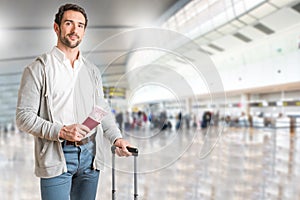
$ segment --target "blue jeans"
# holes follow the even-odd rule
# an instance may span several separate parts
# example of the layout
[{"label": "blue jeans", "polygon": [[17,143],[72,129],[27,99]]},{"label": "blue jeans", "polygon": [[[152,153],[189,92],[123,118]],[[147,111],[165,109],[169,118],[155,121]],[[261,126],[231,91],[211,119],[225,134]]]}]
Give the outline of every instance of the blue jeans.
[{"label": "blue jeans", "polygon": [[94,156],[94,143],[92,142],[87,143],[87,144],[77,147],[70,145],[63,145],[63,149],[66,160],[67,168],[67,172],[60,175],[56,177],[50,178],[41,178],[40,182],[41,190],[41,195],[43,200],[92,200],[96,199],[96,195],[98,183],[99,175],[99,171],[92,169],[93,162]]}]

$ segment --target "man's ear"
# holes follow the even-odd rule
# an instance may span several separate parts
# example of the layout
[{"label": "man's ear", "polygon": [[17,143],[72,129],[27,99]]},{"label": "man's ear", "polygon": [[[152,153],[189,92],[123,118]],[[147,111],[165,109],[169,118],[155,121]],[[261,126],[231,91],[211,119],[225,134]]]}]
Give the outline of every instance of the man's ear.
[{"label": "man's ear", "polygon": [[54,30],[58,36],[59,32],[59,25],[56,23],[54,23],[53,28],[54,26]]}]

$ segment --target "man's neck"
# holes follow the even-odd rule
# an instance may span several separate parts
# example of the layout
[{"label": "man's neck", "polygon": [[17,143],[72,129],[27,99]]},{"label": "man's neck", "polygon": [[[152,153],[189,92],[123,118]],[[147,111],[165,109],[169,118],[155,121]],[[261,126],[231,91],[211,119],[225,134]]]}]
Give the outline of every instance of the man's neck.
[{"label": "man's neck", "polygon": [[63,53],[64,51],[64,53],[66,57],[70,62],[72,67],[74,67],[74,63],[76,59],[77,61],[79,54],[79,49],[78,47],[74,48],[71,48],[60,45],[57,45],[57,49],[58,47]]}]

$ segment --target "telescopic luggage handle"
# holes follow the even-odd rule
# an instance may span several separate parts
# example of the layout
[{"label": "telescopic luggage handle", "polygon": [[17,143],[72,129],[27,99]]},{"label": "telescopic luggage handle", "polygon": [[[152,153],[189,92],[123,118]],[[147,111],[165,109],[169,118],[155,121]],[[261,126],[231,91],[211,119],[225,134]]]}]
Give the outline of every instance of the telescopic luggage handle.
[{"label": "telescopic luggage handle", "polygon": [[[126,147],[129,152],[131,152],[134,157],[134,200],[136,200],[138,199],[137,182],[137,162],[138,150],[137,148],[126,146],[128,147]],[[115,151],[117,147],[114,144],[111,148],[112,154],[112,200],[115,200],[116,198],[115,180]]]}]

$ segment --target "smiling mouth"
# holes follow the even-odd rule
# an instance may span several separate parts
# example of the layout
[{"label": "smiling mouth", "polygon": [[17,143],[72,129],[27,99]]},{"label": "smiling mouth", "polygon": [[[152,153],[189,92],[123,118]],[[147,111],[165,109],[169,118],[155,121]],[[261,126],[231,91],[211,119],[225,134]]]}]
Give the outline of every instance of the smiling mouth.
[{"label": "smiling mouth", "polygon": [[71,40],[75,40],[80,38],[76,35],[69,35],[69,37]]}]

